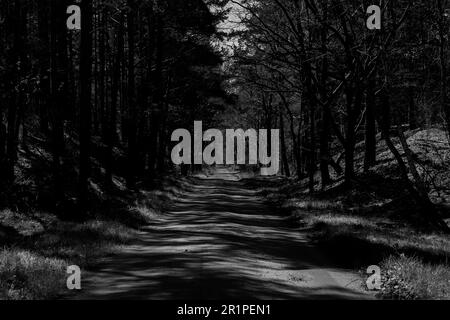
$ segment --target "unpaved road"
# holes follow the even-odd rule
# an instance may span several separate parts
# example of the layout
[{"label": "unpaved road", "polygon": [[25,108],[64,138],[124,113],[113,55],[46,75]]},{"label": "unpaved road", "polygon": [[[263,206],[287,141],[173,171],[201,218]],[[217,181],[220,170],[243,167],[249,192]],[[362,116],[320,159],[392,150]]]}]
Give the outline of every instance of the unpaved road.
[{"label": "unpaved road", "polygon": [[307,240],[306,234],[285,217],[276,214],[257,196],[255,191],[237,179],[236,173],[221,167],[214,175],[204,179],[200,179],[173,204],[171,211],[140,232],[135,244],[125,247],[120,253],[106,259],[92,271],[83,274],[83,290],[77,299],[365,299],[370,297],[360,289],[361,279],[352,271],[335,268],[319,250]]}]

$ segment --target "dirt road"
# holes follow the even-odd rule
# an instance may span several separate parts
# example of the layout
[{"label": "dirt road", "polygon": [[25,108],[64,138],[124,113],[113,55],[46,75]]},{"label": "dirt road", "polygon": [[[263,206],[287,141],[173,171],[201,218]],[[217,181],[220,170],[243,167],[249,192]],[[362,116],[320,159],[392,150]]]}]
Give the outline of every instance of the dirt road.
[{"label": "dirt road", "polygon": [[118,254],[108,258],[93,271],[83,274],[83,291],[78,299],[361,299],[369,298],[360,288],[362,280],[354,272],[335,268],[319,250],[308,241],[305,231],[292,224],[287,217],[277,214],[257,196],[256,191],[238,179],[238,173],[222,167],[206,179],[199,179],[173,203],[170,212],[142,230],[135,244],[126,247]]}]

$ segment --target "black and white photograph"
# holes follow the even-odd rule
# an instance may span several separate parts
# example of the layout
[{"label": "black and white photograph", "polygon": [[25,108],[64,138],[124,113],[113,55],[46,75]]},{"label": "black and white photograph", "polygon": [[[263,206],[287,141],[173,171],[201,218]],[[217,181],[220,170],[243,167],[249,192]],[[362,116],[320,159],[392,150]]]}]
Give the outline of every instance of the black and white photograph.
[{"label": "black and white photograph", "polygon": [[0,0],[0,307],[14,301],[64,301],[70,307],[86,301],[145,301],[161,309],[162,315],[149,314],[149,319],[282,319],[280,303],[301,309],[300,301],[365,301],[381,307],[387,301],[450,300],[450,0]]}]

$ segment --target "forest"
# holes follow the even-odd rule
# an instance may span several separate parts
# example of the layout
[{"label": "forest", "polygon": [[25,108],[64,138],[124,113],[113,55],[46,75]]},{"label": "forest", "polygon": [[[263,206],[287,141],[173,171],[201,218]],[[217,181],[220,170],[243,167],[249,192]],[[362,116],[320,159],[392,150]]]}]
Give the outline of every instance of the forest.
[{"label": "forest", "polygon": [[[132,261],[144,258],[123,248],[141,238],[152,275],[145,275],[147,298],[207,298],[214,281],[229,283],[212,298],[326,298],[365,297],[359,287],[351,292],[332,282],[321,288],[317,279],[311,280],[317,291],[307,291],[297,279],[306,277],[298,264],[306,261],[320,269],[318,255],[327,257],[326,267],[349,269],[340,279],[375,264],[385,271],[382,291],[376,297],[400,299],[449,299],[450,145],[449,37],[450,27],[450,4],[443,0],[37,0],[0,0],[0,299],[55,299],[65,295],[65,267],[76,264],[88,270],[109,252],[119,258],[110,262],[122,270],[137,268],[118,259],[126,253]],[[181,128],[194,132],[196,122],[202,121],[203,128],[268,130],[267,152],[277,147],[270,130],[279,132],[280,171],[277,176],[261,177],[262,163],[242,164],[243,150],[237,151],[238,165],[226,150],[226,166],[210,161],[206,164],[172,161],[172,133]],[[243,269],[269,268],[250,264],[271,259],[297,274],[289,276],[290,288],[262,281],[271,272],[247,277]],[[138,298],[134,291],[97,295],[96,286],[112,287],[113,277],[100,273],[92,275],[85,298]],[[171,256],[173,249],[196,253],[199,237],[212,246],[202,258]],[[158,268],[172,270],[169,286],[152,287]],[[318,247],[309,260],[301,255],[310,242]],[[213,267],[227,269],[226,262],[233,271],[218,280]],[[247,247],[261,249],[260,255],[243,260]],[[206,284],[187,286],[183,282],[192,278]],[[354,253],[336,257],[345,247]],[[231,285],[239,280],[242,284],[241,292]],[[213,246],[227,245],[232,254]],[[199,270],[190,270],[189,265],[200,263]],[[268,243],[249,237],[252,232]],[[178,262],[180,270],[170,269]]]},{"label": "forest", "polygon": [[[168,129],[192,122],[200,113],[206,121],[223,103],[227,97],[220,85],[223,79],[220,72],[221,56],[211,45],[213,38],[218,36],[215,27],[220,18],[221,1],[202,2],[198,1],[147,2],[131,1],[82,1],[81,6],[81,32],[68,31],[66,27],[68,1],[2,1],[2,43],[2,121],[0,157],[2,162],[2,182],[9,187],[16,179],[14,168],[17,164],[19,147],[26,150],[36,131],[44,136],[47,151],[51,154],[49,175],[38,189],[46,189],[53,205],[63,204],[72,191],[82,208],[87,205],[90,179],[94,175],[93,158],[102,165],[102,184],[108,189],[113,188],[113,175],[118,174],[126,178],[127,188],[135,188],[138,176],[149,180],[157,173],[165,173]],[[208,6],[217,6],[217,14],[211,13]],[[63,179],[69,173],[73,179]]]}]

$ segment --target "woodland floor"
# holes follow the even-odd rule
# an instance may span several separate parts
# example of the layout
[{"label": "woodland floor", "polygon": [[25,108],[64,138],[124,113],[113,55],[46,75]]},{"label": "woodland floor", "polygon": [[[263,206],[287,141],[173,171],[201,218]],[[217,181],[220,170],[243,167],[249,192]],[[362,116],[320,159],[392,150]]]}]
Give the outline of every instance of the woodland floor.
[{"label": "woodland floor", "polygon": [[242,179],[240,172],[225,168],[219,168],[209,175],[193,178],[173,200],[168,210],[154,219],[152,223],[140,230],[135,241],[125,246],[118,252],[105,258],[83,275],[83,292],[68,298],[83,299],[276,299],[368,299],[373,298],[363,290],[363,277],[353,270],[341,268],[308,239],[308,231],[292,221],[288,215],[268,205],[248,180]]}]

